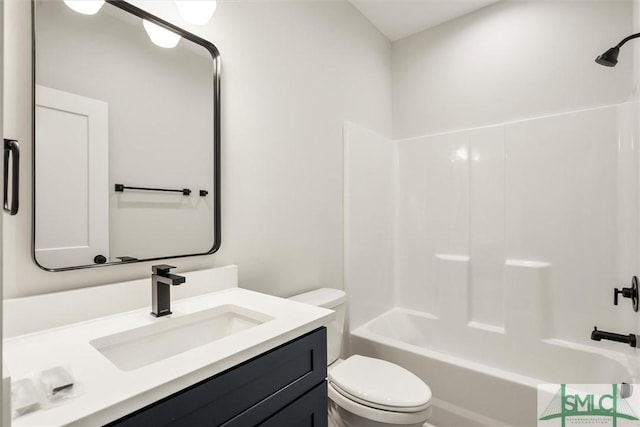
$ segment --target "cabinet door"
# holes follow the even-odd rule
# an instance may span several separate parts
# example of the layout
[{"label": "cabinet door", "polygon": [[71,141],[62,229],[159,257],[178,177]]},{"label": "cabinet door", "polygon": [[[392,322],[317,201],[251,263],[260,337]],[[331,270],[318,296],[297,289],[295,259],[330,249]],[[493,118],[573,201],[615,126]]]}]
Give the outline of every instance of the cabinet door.
[{"label": "cabinet door", "polygon": [[130,427],[170,425],[174,427],[215,426],[243,427],[257,425],[295,400],[326,379],[326,328],[321,328],[267,352],[230,370],[199,383],[114,422],[108,426]]},{"label": "cabinet door", "polygon": [[291,427],[327,427],[328,423],[328,406],[327,401],[328,397],[327,383],[325,381],[285,408],[264,422],[259,425],[262,427],[280,427],[284,426]]}]

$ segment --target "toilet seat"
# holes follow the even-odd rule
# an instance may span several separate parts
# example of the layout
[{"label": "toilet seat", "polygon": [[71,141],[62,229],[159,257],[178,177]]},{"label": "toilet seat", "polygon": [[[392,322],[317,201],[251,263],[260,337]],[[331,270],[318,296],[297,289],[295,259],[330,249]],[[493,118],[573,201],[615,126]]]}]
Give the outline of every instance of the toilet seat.
[{"label": "toilet seat", "polygon": [[390,425],[403,425],[422,424],[432,415],[432,409],[430,406],[425,409],[418,412],[400,412],[384,410],[375,408],[359,403],[348,398],[341,394],[336,388],[334,384],[328,383],[328,395],[330,400],[343,409],[348,412],[368,420]]},{"label": "toilet seat", "polygon": [[386,411],[404,413],[412,413],[421,411],[426,409],[430,407],[430,401],[420,406],[408,407],[400,407],[385,405],[361,399],[356,396],[352,395],[344,390],[334,383],[330,383],[337,393],[341,394],[345,398],[365,406]]},{"label": "toilet seat", "polygon": [[406,413],[414,413],[423,411],[429,408],[432,396],[431,390],[421,379],[406,369],[387,361],[358,355],[354,355],[336,366],[329,369],[328,378],[335,392],[347,399],[368,407],[386,411]]}]

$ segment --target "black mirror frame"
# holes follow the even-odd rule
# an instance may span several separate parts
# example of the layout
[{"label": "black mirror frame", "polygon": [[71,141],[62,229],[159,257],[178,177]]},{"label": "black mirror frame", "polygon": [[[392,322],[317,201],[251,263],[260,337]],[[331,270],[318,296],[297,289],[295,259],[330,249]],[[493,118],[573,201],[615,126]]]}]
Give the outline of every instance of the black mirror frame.
[{"label": "black mirror frame", "polygon": [[213,185],[214,241],[210,250],[203,253],[184,254],[141,259],[124,259],[118,262],[97,263],[85,265],[56,268],[49,268],[42,265],[37,261],[35,247],[36,213],[35,209],[36,191],[35,173],[36,169],[35,154],[36,149],[35,144],[35,114],[36,104],[35,100],[36,72],[36,27],[35,4],[36,0],[31,1],[32,72],[32,136],[34,143],[32,157],[32,245],[31,252],[34,263],[40,268],[46,271],[54,272],[74,270],[98,267],[122,265],[141,262],[147,262],[168,259],[208,255],[215,253],[221,247],[221,188],[220,181],[221,177],[220,166],[221,145],[220,78],[220,54],[217,48],[210,42],[200,37],[155,16],[123,0],[104,0],[109,4],[138,17],[147,20],[178,34],[182,37],[205,48],[212,56],[214,69],[213,78],[214,113],[213,122],[213,141],[214,147],[213,154],[214,180]]}]

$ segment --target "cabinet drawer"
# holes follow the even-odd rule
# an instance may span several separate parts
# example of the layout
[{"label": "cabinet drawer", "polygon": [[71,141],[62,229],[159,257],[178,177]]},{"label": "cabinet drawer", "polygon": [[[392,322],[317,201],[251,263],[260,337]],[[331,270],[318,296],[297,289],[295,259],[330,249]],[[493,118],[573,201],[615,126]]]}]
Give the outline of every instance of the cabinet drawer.
[{"label": "cabinet drawer", "polygon": [[307,392],[326,378],[326,328],[320,328],[235,367],[183,390],[108,425],[129,426],[151,425],[192,426],[196,425],[219,426],[241,426],[256,425]]}]

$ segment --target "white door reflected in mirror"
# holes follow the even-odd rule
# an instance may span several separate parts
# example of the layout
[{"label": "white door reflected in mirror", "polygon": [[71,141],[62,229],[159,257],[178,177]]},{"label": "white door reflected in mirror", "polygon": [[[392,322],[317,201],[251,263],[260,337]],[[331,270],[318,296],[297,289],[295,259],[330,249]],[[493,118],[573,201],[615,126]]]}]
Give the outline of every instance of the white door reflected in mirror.
[{"label": "white door reflected in mirror", "polygon": [[36,85],[35,155],[38,167],[35,171],[35,177],[38,187],[36,194],[36,220],[35,250],[38,263],[52,267],[92,264],[97,254],[109,258],[108,131],[108,106],[106,102]]}]

